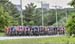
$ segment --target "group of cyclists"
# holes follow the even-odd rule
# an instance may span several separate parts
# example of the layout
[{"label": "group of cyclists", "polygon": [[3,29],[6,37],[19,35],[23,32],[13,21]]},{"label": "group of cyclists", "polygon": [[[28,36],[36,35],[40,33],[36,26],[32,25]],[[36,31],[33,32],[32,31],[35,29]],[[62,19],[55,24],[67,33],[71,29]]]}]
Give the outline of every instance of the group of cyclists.
[{"label": "group of cyclists", "polygon": [[21,35],[19,36],[24,35],[30,36],[29,35],[31,36],[34,35],[53,35],[60,34],[64,34],[65,30],[65,28],[64,27],[60,27],[48,26],[13,26],[5,28],[5,31],[6,35],[13,36]]}]

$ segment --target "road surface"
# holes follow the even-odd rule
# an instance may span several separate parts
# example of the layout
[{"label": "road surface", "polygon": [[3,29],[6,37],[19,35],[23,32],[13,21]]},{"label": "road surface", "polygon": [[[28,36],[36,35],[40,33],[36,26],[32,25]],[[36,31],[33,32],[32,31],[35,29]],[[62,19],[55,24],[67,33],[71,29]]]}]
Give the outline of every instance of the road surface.
[{"label": "road surface", "polygon": [[59,37],[60,36],[61,37],[65,35],[53,35],[51,36],[12,36],[4,37],[0,37],[0,40],[6,40],[17,39],[26,39],[29,38],[27,39],[34,38],[42,38],[53,37]]}]

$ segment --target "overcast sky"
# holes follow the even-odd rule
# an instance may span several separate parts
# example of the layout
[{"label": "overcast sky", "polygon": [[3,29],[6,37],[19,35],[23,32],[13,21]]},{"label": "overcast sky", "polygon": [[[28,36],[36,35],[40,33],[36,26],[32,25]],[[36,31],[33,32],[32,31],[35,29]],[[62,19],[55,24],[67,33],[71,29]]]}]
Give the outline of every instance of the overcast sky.
[{"label": "overcast sky", "polygon": [[[72,0],[41,0],[45,3],[49,3],[50,4],[49,7],[52,8],[54,7],[50,7],[55,5],[62,6],[64,8],[66,8],[71,7],[67,4]],[[34,3],[39,7],[41,7],[40,0],[22,0],[23,4],[22,2],[23,6],[24,9],[24,6],[28,4],[29,3],[33,2]],[[20,0],[10,0],[12,3],[16,4],[20,4]]]}]

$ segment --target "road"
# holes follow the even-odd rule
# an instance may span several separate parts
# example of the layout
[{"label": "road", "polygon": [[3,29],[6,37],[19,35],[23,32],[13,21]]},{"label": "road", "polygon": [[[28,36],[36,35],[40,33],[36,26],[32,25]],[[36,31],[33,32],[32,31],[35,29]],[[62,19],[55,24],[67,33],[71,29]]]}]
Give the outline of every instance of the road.
[{"label": "road", "polygon": [[42,38],[53,37],[59,37],[60,36],[61,37],[65,35],[53,35],[51,36],[12,36],[4,37],[0,37],[0,40],[6,40],[17,39],[25,39],[36,38]]}]

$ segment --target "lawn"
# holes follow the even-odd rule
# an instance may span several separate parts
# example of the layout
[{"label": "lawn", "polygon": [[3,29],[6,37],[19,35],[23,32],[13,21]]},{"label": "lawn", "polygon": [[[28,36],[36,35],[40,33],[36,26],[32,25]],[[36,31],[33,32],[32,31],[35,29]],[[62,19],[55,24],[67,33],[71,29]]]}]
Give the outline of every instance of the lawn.
[{"label": "lawn", "polygon": [[72,44],[70,43],[75,44],[75,38],[73,37],[67,38],[69,37],[50,37],[48,38],[42,38],[38,39],[40,38],[34,39],[22,39],[10,40],[6,40],[0,41],[0,44],[69,44],[67,43]]},{"label": "lawn", "polygon": [[0,36],[5,36],[5,33],[1,32],[0,31]]}]

